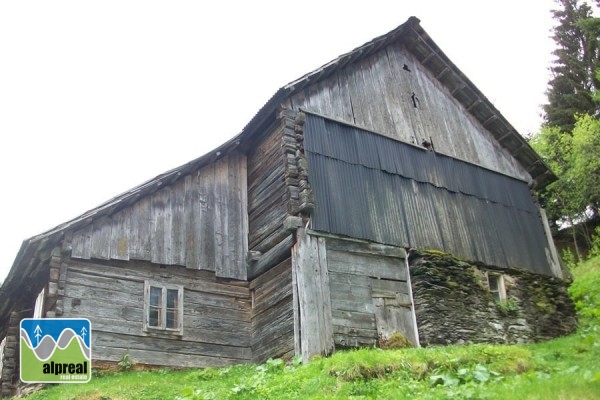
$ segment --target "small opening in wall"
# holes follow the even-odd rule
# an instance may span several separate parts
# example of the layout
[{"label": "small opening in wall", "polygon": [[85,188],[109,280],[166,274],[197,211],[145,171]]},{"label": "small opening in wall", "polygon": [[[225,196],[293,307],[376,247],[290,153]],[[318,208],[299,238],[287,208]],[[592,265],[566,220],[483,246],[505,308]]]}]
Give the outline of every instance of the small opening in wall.
[{"label": "small opening in wall", "polygon": [[501,302],[506,302],[506,293],[504,281],[504,276],[501,274],[489,272],[487,273],[488,283],[489,289],[493,296],[496,301]]}]

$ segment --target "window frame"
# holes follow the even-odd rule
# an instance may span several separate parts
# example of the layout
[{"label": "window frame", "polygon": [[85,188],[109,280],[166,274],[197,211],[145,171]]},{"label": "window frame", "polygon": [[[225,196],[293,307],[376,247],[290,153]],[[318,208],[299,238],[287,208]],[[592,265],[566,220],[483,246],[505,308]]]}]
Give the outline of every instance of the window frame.
[{"label": "window frame", "polygon": [[[504,274],[496,272],[487,271],[486,273],[488,288],[492,295],[495,301],[497,301],[504,304],[507,300],[506,289],[505,285]],[[492,289],[491,281],[492,279],[496,280],[496,284],[497,290]],[[496,293],[498,294],[496,297]]]},{"label": "window frame", "polygon": [[[161,283],[149,280],[145,280],[144,287],[144,314],[143,321],[144,331],[149,333],[154,332],[166,333],[179,336],[183,336],[183,310],[184,306],[183,301],[183,285],[178,285]],[[159,288],[161,291],[161,300],[159,312],[160,318],[159,317],[160,326],[153,326],[149,324],[151,307],[150,302],[150,296],[151,288]],[[166,326],[167,322],[167,290],[177,290],[177,306],[176,310],[177,320],[177,328],[170,328]]]}]

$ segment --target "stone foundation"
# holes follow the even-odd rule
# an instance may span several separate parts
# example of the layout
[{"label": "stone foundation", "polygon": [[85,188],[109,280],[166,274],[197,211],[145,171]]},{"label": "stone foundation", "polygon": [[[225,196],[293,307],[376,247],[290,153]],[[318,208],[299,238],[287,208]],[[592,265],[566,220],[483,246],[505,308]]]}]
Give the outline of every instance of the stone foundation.
[{"label": "stone foundation", "polygon": [[[574,331],[577,324],[574,306],[568,295],[566,282],[561,279],[544,275],[539,275],[524,271],[504,270],[476,263],[465,262],[445,254],[434,252],[412,253],[409,261],[416,315],[421,346],[472,343],[501,343],[510,344],[545,340],[568,334]],[[487,272],[503,274],[506,291],[506,302],[500,303],[495,300],[488,286]]]}]

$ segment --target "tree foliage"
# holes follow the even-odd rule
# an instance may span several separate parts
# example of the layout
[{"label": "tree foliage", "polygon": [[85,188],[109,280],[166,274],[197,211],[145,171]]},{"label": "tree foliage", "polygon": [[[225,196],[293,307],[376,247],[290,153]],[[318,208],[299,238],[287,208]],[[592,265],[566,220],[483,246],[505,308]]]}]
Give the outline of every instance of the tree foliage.
[{"label": "tree foliage", "polygon": [[600,81],[595,74],[600,67],[600,51],[599,44],[600,22],[592,16],[591,7],[586,3],[581,3],[577,0],[557,0],[558,8],[552,12],[557,24],[554,29],[553,38],[556,44],[556,48],[553,52],[555,59],[551,68],[552,76],[547,89],[548,103],[543,106],[546,126],[557,127],[564,132],[569,132],[575,127],[575,115],[580,114],[597,115],[598,105],[593,99],[595,92],[600,89]]},{"label": "tree foliage", "polygon": [[[552,75],[547,88],[548,103],[543,106],[545,121],[541,131],[531,139],[531,144],[560,179],[539,192],[540,201],[547,211],[549,219],[556,222],[557,227],[564,223],[572,226],[573,239],[578,256],[577,242],[575,233],[576,229],[580,231],[579,237],[584,238],[591,247],[591,239],[586,224],[579,223],[599,216],[600,202],[600,19],[593,17],[591,7],[584,0],[555,0],[558,8],[551,12],[556,22],[552,36],[556,45],[553,54],[555,58],[550,68]],[[600,0],[596,0],[596,7],[600,7]]]},{"label": "tree foliage", "polygon": [[[540,192],[540,200],[548,213],[548,217],[558,224],[565,222],[570,225],[592,218],[598,217],[600,208],[600,119],[588,115],[580,115],[575,118],[576,122],[572,131],[567,135],[557,127],[545,127],[529,141],[532,146],[557,175],[559,179]],[[591,246],[590,233],[584,231],[584,237]]]}]

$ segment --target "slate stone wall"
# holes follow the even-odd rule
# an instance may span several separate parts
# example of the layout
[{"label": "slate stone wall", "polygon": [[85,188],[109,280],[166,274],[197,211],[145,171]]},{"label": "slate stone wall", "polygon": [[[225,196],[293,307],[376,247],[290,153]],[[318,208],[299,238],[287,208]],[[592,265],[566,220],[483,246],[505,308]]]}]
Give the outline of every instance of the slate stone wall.
[{"label": "slate stone wall", "polygon": [[[511,344],[544,340],[568,334],[574,331],[577,324],[574,306],[567,293],[567,282],[555,277],[533,274],[525,271],[503,270],[477,263],[472,263],[459,260],[449,255],[432,251],[412,253],[409,259],[412,285],[416,316],[421,346],[472,343],[502,343]],[[504,274],[507,300],[503,305],[496,302],[488,287],[486,271]]]},{"label": "slate stone wall", "polygon": [[17,384],[20,382],[18,377],[19,369],[19,342],[20,334],[19,330],[20,320],[20,314],[16,312],[12,312],[9,321],[9,326],[7,333],[2,363],[2,369],[0,379],[0,397],[7,397],[12,394]]}]

